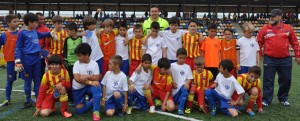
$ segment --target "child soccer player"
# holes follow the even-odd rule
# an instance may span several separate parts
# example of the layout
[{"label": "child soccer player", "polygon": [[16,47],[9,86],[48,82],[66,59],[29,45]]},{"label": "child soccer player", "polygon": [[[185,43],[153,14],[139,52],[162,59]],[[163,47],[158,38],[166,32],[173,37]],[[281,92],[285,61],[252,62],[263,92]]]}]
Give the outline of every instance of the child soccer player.
[{"label": "child soccer player", "polygon": [[252,37],[254,30],[255,32],[255,28],[252,23],[247,22],[245,23],[244,23],[242,27],[244,35],[242,38],[238,39],[236,47],[237,47],[237,64],[238,74],[241,74],[246,73],[249,71],[250,67],[255,66],[255,65],[260,66],[259,47],[258,43],[256,39]]},{"label": "child soccer player", "polygon": [[49,53],[50,54],[58,54],[62,59],[63,57],[63,50],[65,41],[68,36],[67,31],[66,31],[62,29],[63,25],[62,26],[63,18],[60,16],[57,15],[53,17],[52,20],[54,27],[52,31],[54,33],[57,35],[57,38],[47,38],[49,39],[45,42],[47,42],[46,51],[48,47]]},{"label": "child soccer player", "polygon": [[[76,53],[75,55],[74,51],[78,45],[82,43],[82,37],[80,36],[78,36],[77,31],[78,27],[77,27],[76,23],[73,22],[66,25],[66,30],[69,37],[67,37],[65,41],[63,50],[64,62],[64,66],[67,70],[70,75],[70,79],[72,82],[73,78],[73,66],[77,58]],[[71,91],[72,90],[68,90],[69,94],[69,101],[73,102],[74,101],[73,98]],[[71,104],[73,105],[72,102]]]},{"label": "child soccer player", "polygon": [[193,63],[195,57],[200,56],[200,45],[202,41],[203,37],[202,34],[198,34],[197,31],[198,27],[198,23],[196,19],[191,19],[188,24],[188,32],[186,33],[182,36],[183,48],[185,48],[187,52],[187,57],[185,61],[185,63],[189,65],[193,71],[195,69],[194,65],[194,61]]},{"label": "child soccer player", "polygon": [[[259,113],[263,112],[262,105],[262,95],[261,82],[259,78],[261,74],[261,70],[260,67],[256,66],[252,66],[254,67],[251,67],[248,73],[242,74],[238,76],[237,80],[238,82],[250,96],[250,99],[249,97],[246,113],[247,111],[250,116],[254,116],[253,107],[255,101],[258,107],[258,111]],[[241,107],[244,103],[244,99],[242,99],[239,103],[239,104]],[[237,97],[237,94],[235,93],[234,92],[233,99],[234,101]]]},{"label": "child soccer player", "polygon": [[232,38],[233,34],[233,30],[229,28],[226,28],[223,33],[223,34],[225,38],[221,40],[221,60],[228,59],[229,59],[233,62],[234,66],[233,71],[232,69],[231,74],[235,77],[237,77],[236,70],[237,63],[236,60],[237,62],[236,55],[236,44],[237,40]]},{"label": "child soccer player", "polygon": [[99,43],[102,50],[104,56],[103,59],[103,76],[108,70],[108,65],[110,58],[116,54],[115,39],[115,37],[117,33],[117,31],[113,31],[114,26],[114,22],[110,19],[107,19],[103,21],[104,29],[100,34],[98,38],[99,38]]},{"label": "child soccer player", "polygon": [[57,55],[53,55],[49,58],[48,62],[50,70],[44,74],[39,91],[38,100],[37,98],[36,106],[36,110],[34,114],[34,118],[35,117],[40,114],[42,117],[46,117],[50,115],[51,113],[55,111],[55,101],[58,99],[61,105],[61,113],[64,117],[68,118],[72,116],[72,114],[67,111],[68,103],[68,95],[67,90],[69,90],[71,86],[69,75],[69,74],[66,70],[61,68],[62,66],[62,59]]},{"label": "child soccer player", "polygon": [[41,48],[39,44],[39,40],[40,38],[49,37],[53,36],[52,37],[56,38],[54,33],[46,32],[48,33],[40,33],[35,30],[38,25],[38,16],[32,13],[29,13],[24,15],[24,22],[26,26],[25,29],[20,32],[19,32],[15,50],[15,71],[19,72],[23,72],[21,74],[22,79],[24,79],[24,90],[26,97],[26,101],[23,106],[23,110],[32,106],[31,93],[31,84],[33,79],[34,85],[34,91],[36,95],[37,98],[40,84],[41,62],[41,58],[40,51],[41,53]]},{"label": "child soccer player", "polygon": [[6,24],[8,24],[8,30],[5,32],[1,34],[0,41],[0,48],[1,50],[1,46],[4,45],[3,51],[4,57],[4,59],[7,63],[7,68],[6,74],[7,72],[6,91],[6,99],[1,105],[0,103],[0,107],[2,107],[10,105],[12,88],[13,83],[17,78],[16,79],[17,74],[14,70],[15,64],[14,62],[15,58],[14,59],[16,43],[18,36],[18,31],[17,29],[19,24],[19,20],[17,16],[9,14],[9,15],[6,16],[5,19]]},{"label": "child soccer player", "polygon": [[[140,73],[134,72],[132,76],[130,78],[128,82],[130,86],[129,85],[128,101],[128,105],[127,114],[131,114],[131,112],[133,105],[133,101],[135,101],[136,106],[140,109],[144,110],[148,109],[148,105],[146,97],[145,98],[144,92],[145,86],[149,85],[151,84],[152,76],[150,68],[151,66],[152,60],[151,55],[147,54],[144,54],[142,57],[142,68]],[[155,111],[153,107],[152,109],[151,107],[150,112],[154,112]]]},{"label": "child soccer player", "polygon": [[129,69],[129,76],[131,76],[137,67],[140,65],[142,57],[142,43],[143,33],[142,26],[139,24],[135,24],[137,25],[134,25],[133,31],[134,35],[134,39],[133,37],[129,42],[129,46],[130,58],[131,61]]},{"label": "child soccer player", "polygon": [[121,68],[121,71],[126,75],[128,75],[129,71],[129,60],[128,45],[129,44],[125,43],[125,37],[127,33],[126,34],[127,28],[127,26],[125,22],[120,22],[118,30],[119,32],[118,36],[115,37],[116,43],[115,42],[116,46],[115,48],[116,50],[116,55],[120,55],[121,56],[123,60]]},{"label": "child soccer player", "polygon": [[[204,69],[204,66],[205,62],[203,57],[199,56],[193,59],[195,64],[196,70],[193,70],[193,75],[194,81],[193,79],[192,85],[189,92],[187,104],[187,109],[186,107],[185,113],[191,113],[192,108],[194,99],[194,97],[197,97],[197,100],[200,111],[201,109],[205,114],[207,111],[207,109],[205,103],[205,95],[204,97],[205,90],[209,89],[212,84],[213,86],[213,74],[208,70]],[[194,96],[195,95],[197,96]]]},{"label": "child soccer player", "polygon": [[150,27],[151,33],[147,35],[147,36],[145,40],[146,41],[145,45],[142,46],[143,52],[144,55],[146,53],[151,55],[152,57],[152,64],[158,65],[157,64],[159,59],[163,57],[166,58],[167,54],[167,46],[163,37],[159,35],[160,26],[158,22],[152,22],[152,23]]},{"label": "child soccer player", "polygon": [[83,19],[83,23],[84,29],[85,29],[87,33],[91,33],[91,37],[83,36],[82,41],[82,43],[88,43],[90,46],[92,50],[92,51],[89,57],[90,57],[90,59],[97,62],[98,67],[100,75],[100,80],[102,76],[101,73],[103,73],[102,67],[103,61],[103,54],[99,44],[98,39],[96,33],[96,19],[90,16],[88,16]]},{"label": "child soccer player", "polygon": [[[236,108],[236,106],[241,99],[243,98],[244,94],[244,90],[230,73],[233,68],[233,64],[231,60],[225,59],[220,62],[220,64],[219,68],[220,72],[216,78],[214,87],[216,88],[214,89],[208,89],[205,91],[205,95],[209,104],[211,111],[211,115],[216,115],[216,109],[215,102],[218,101],[222,113],[224,113],[229,116],[233,117],[237,117],[238,116],[238,112]],[[237,100],[232,100],[231,97],[235,91],[237,92],[238,96]]]},{"label": "child soccer player", "polygon": [[[101,93],[101,88],[99,80],[100,80],[100,74],[99,69],[97,64],[98,63],[93,60],[90,59],[90,57],[92,50],[88,43],[83,43],[79,45],[78,46],[74,51],[78,58],[78,61],[75,62],[73,68],[74,80],[72,83],[72,90],[74,101],[76,106],[75,107],[76,113],[81,114],[86,113],[92,106],[93,108],[93,120],[96,121],[100,121],[100,102],[102,94]],[[86,95],[91,95],[92,100],[86,101]]]},{"label": "child soccer player", "polygon": [[177,50],[176,54],[177,58],[177,62],[171,64],[171,71],[173,79],[173,88],[172,93],[175,104],[178,106],[178,113],[179,115],[183,115],[184,108],[188,95],[189,86],[193,78],[192,73],[190,66],[184,63],[187,55],[187,51],[183,48],[181,48]]},{"label": "child soccer player", "polygon": [[103,86],[103,93],[102,91],[103,97],[101,103],[105,108],[106,115],[110,117],[114,115],[115,112],[117,112],[118,116],[122,116],[125,114],[122,112],[126,112],[127,111],[128,97],[128,93],[127,95],[128,89],[127,78],[125,74],[120,70],[120,68],[122,65],[122,57],[117,55],[112,57],[111,58],[109,61],[109,67],[110,71],[107,72],[104,77],[101,83]]},{"label": "child soccer player", "polygon": [[221,42],[218,38],[214,37],[216,36],[217,29],[217,25],[215,24],[210,24],[208,27],[208,36],[203,42],[201,46],[201,56],[202,54],[205,60],[205,68],[210,71],[211,71],[215,78],[217,76],[219,72],[218,71],[218,65],[220,61],[221,57],[221,52],[220,54],[221,48]]}]

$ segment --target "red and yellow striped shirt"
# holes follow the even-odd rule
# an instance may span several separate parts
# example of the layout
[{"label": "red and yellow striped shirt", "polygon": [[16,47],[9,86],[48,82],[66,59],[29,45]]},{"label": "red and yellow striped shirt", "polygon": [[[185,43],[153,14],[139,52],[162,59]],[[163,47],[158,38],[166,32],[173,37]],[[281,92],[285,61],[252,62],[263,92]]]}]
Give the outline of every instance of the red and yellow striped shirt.
[{"label": "red and yellow striped shirt", "polygon": [[54,40],[53,38],[48,38],[47,41],[50,42],[50,46],[49,51],[50,54],[61,54],[63,53],[63,49],[65,41],[65,40],[68,36],[67,32],[65,30],[59,31],[61,32],[56,32],[53,30],[52,31],[53,33],[54,31],[58,38],[58,40]]},{"label": "red and yellow striped shirt", "polygon": [[201,73],[197,73],[195,69],[193,72],[193,76],[194,78],[193,82],[196,86],[196,90],[204,90],[207,86],[208,88],[213,78],[213,74],[208,70],[204,69],[205,70]]},{"label": "red and yellow striped shirt", "polygon": [[193,36],[189,34],[191,33],[188,32],[186,33],[182,36],[183,45],[183,49],[184,47],[187,51],[187,57],[192,58],[196,58],[194,57],[200,56],[200,44],[202,43],[199,43],[199,37],[201,37],[197,34]]},{"label": "red and yellow striped shirt", "polygon": [[142,39],[138,39],[134,38],[129,41],[129,45],[130,59],[133,60],[141,60],[142,56]]},{"label": "red and yellow striped shirt", "polygon": [[172,79],[171,75],[161,75],[159,71],[159,68],[157,66],[153,65],[152,64],[151,69],[153,73],[153,77],[152,86],[153,86],[161,90],[170,91],[172,90]]}]

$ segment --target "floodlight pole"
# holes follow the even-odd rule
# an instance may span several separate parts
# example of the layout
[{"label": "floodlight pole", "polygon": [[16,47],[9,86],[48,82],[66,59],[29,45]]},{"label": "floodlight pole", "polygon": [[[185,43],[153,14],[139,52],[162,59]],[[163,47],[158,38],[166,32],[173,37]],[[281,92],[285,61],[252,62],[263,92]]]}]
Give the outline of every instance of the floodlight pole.
[{"label": "floodlight pole", "polygon": [[117,0],[116,3],[116,12],[119,18],[120,18],[120,9],[119,11],[120,7],[120,4],[119,0]]},{"label": "floodlight pole", "polygon": [[50,18],[51,6],[51,0],[49,0],[48,8],[49,10],[48,15]]},{"label": "floodlight pole", "polygon": [[17,0],[14,0],[14,7],[15,15],[17,15]]},{"label": "floodlight pole", "polygon": [[280,0],[280,8],[282,11],[283,2],[284,1]]},{"label": "floodlight pole", "polygon": [[216,0],[215,7],[215,16],[214,16],[217,20],[218,16],[218,0]]},{"label": "floodlight pole", "polygon": [[29,13],[29,3],[27,1],[26,5],[27,13]]},{"label": "floodlight pole", "polygon": [[57,12],[59,16],[60,14],[60,3],[57,3],[58,7],[58,12]]},{"label": "floodlight pole", "polygon": [[248,9],[248,20],[250,17],[250,8],[251,2],[252,1],[248,0],[248,7],[247,5]]}]

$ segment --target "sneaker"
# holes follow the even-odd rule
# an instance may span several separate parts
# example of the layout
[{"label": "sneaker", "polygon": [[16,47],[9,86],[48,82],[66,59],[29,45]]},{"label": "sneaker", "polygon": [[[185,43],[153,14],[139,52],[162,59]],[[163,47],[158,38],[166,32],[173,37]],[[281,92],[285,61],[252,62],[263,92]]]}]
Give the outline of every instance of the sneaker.
[{"label": "sneaker", "polygon": [[150,106],[149,112],[151,113],[155,113],[155,106]]},{"label": "sneaker", "polygon": [[162,104],[161,100],[156,99],[154,100],[155,106],[161,106]]},{"label": "sneaker", "polygon": [[212,116],[215,116],[216,114],[216,107],[213,107],[211,113]]},{"label": "sneaker", "polygon": [[72,116],[72,114],[67,111],[63,111],[65,112],[62,112],[62,115],[66,118],[68,118]]},{"label": "sneaker", "polygon": [[246,112],[251,116],[254,116],[256,114],[250,109],[249,108]]},{"label": "sneaker", "polygon": [[190,114],[192,109],[192,108],[187,107],[185,110],[186,115],[187,114]]},{"label": "sneaker", "polygon": [[128,107],[126,112],[127,114],[131,114],[132,108],[133,107]]},{"label": "sneaker", "polygon": [[100,115],[99,111],[94,111],[93,114],[93,121],[100,121]]},{"label": "sneaker", "polygon": [[264,107],[268,107],[270,105],[268,103],[264,102],[262,102],[262,104]]},{"label": "sneaker", "polygon": [[5,100],[4,102],[0,104],[0,107],[4,107],[10,105],[11,104],[9,100]]},{"label": "sneaker", "polygon": [[290,103],[288,101],[284,101],[280,103],[284,106],[290,106]]},{"label": "sneaker", "polygon": [[26,108],[32,107],[33,104],[32,101],[28,101],[24,103],[22,109],[28,109]]},{"label": "sneaker", "polygon": [[122,117],[124,116],[124,111],[123,113],[122,109],[121,109],[117,111],[117,116]]},{"label": "sneaker", "polygon": [[178,114],[181,115],[185,114],[184,113],[182,110],[178,110]]}]

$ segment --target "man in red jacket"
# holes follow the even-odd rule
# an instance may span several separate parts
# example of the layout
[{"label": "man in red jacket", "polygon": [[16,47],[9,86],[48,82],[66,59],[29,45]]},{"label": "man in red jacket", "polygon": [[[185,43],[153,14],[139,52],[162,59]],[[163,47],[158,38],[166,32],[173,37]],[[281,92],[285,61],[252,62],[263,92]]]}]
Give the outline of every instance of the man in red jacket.
[{"label": "man in red jacket", "polygon": [[274,85],[275,73],[277,72],[279,76],[278,80],[279,88],[277,96],[279,101],[285,106],[289,106],[288,97],[289,92],[291,83],[292,59],[289,53],[289,45],[293,48],[295,54],[295,60],[298,65],[300,64],[300,50],[298,41],[294,31],[290,26],[282,23],[282,11],[278,9],[273,9],[270,14],[270,19],[269,24],[265,25],[260,31],[257,38],[261,50],[265,50],[260,54],[264,55],[264,60],[263,64],[264,68],[263,83],[263,103],[262,101],[263,106],[268,106],[272,101],[274,90]]}]

